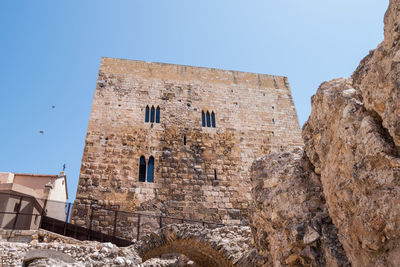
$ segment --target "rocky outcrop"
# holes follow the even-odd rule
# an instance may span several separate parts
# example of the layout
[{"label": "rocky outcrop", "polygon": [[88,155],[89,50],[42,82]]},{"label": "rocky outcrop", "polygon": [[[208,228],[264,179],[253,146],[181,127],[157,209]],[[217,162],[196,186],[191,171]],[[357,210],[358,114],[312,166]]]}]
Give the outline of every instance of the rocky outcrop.
[{"label": "rocky outcrop", "polygon": [[384,40],[377,48],[369,53],[362,61],[353,75],[353,83],[354,87],[360,94],[363,100],[363,104],[367,110],[374,111],[381,118],[383,128],[386,129],[396,145],[400,145],[400,49],[400,0],[391,0],[384,20],[385,23]]},{"label": "rocky outcrop", "polygon": [[[290,234],[297,224],[306,225],[316,231],[315,237],[323,239],[324,234],[310,222],[324,214],[326,219],[320,226],[334,229],[330,219],[338,230],[338,237],[352,266],[399,266],[400,262],[400,61],[400,0],[391,0],[385,19],[385,40],[361,62],[351,79],[342,78],[323,83],[312,98],[312,112],[302,131],[305,155],[295,154],[272,154],[254,163],[252,177],[255,214],[251,218],[252,228],[263,227],[253,231],[260,253],[268,255],[275,266],[298,264],[306,265],[300,251],[306,244],[297,242]],[[334,235],[330,235],[334,241],[324,247],[324,243],[314,245],[313,252],[317,259],[310,264],[342,265],[337,259],[344,259],[340,256],[328,257],[325,251],[337,246]],[[311,210],[315,205],[308,197],[321,195],[320,210],[316,212]],[[334,259],[329,262],[323,259]]]},{"label": "rocky outcrop", "polygon": [[331,221],[326,207],[319,176],[312,171],[312,167],[302,149],[298,149],[292,152],[280,153],[273,153],[256,161],[252,167],[253,204],[250,219],[253,233],[260,253],[269,261],[264,265],[273,266],[301,265],[308,266],[348,266],[349,264],[337,236],[337,231]]},{"label": "rocky outcrop", "polygon": [[305,143],[305,150],[315,168],[315,172],[320,175],[325,197],[329,208],[329,214],[339,231],[340,240],[353,266],[397,266],[400,262],[400,236],[399,232],[400,214],[399,210],[400,198],[400,162],[398,151],[388,130],[383,127],[383,121],[376,110],[368,110],[364,104],[361,90],[353,88],[351,79],[338,79],[321,85],[316,94],[312,99],[312,105],[313,109],[309,119],[303,129],[303,136]]}]

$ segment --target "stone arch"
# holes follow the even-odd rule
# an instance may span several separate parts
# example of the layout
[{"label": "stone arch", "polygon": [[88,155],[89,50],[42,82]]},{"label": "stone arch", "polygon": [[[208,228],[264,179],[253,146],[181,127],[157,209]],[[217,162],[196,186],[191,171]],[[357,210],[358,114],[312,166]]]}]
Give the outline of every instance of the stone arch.
[{"label": "stone arch", "polygon": [[192,260],[196,262],[197,266],[219,266],[223,267],[244,266],[252,266],[251,264],[247,265],[249,252],[254,248],[249,247],[250,233],[250,228],[241,226],[228,226],[212,229],[194,224],[172,224],[161,229],[144,237],[136,244],[136,248],[143,262],[152,258],[159,257],[164,254],[176,253],[183,254]]}]

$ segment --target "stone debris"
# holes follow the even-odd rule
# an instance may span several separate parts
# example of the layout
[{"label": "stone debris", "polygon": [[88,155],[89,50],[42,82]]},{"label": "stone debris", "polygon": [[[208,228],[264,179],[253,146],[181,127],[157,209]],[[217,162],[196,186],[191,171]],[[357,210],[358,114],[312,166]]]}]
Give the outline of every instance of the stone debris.
[{"label": "stone debris", "polygon": [[[1,241],[0,244],[0,254],[4,264],[7,266],[21,266],[24,261],[26,265],[30,262],[29,266],[103,266],[108,265],[127,266],[128,261],[135,266],[139,266],[142,262],[140,258],[132,247],[123,248],[119,248],[110,243],[103,244],[98,242],[86,241],[82,242],[78,241],[74,244],[70,244],[54,242],[48,243],[37,243],[33,242],[30,244]],[[41,265],[45,262],[49,265]],[[103,248],[107,248],[106,252]]]},{"label": "stone debris", "polygon": [[104,243],[92,241],[80,241],[72,238],[66,237],[43,230],[39,230],[34,233],[32,231],[25,233],[30,235],[30,243],[9,242],[0,238],[0,266],[21,266],[25,263],[25,266],[58,266],[73,267],[88,266],[92,267],[97,266],[124,266],[153,267],[196,266],[196,264],[183,256],[174,255],[168,258],[152,258],[143,263],[140,256],[137,254],[135,246],[125,247],[118,247],[111,243]]},{"label": "stone debris", "polygon": [[[31,233],[31,241],[27,243],[9,242],[5,240],[0,240],[0,254],[4,266],[52,266],[119,266],[160,267],[197,266],[241,266],[258,266],[254,264],[258,258],[256,251],[251,245],[251,232],[249,227],[233,226],[211,229],[195,224],[173,224],[146,236],[141,240],[128,247],[118,247],[111,243],[103,243],[92,241],[81,241],[39,229],[36,233]],[[173,249],[169,250],[164,249],[166,244],[171,244]],[[214,264],[202,264],[211,258]]]},{"label": "stone debris", "polygon": [[88,241],[81,242],[76,240],[76,244],[70,244],[54,242],[48,243],[39,243],[33,244],[12,242],[0,241],[0,266],[20,266],[39,267],[49,266],[68,267],[123,266],[154,267],[161,267],[186,266],[184,264],[191,266],[196,266],[194,262],[183,262],[178,258],[168,259],[152,258],[143,263],[141,258],[137,254],[134,247],[119,248],[110,243],[103,243]]}]

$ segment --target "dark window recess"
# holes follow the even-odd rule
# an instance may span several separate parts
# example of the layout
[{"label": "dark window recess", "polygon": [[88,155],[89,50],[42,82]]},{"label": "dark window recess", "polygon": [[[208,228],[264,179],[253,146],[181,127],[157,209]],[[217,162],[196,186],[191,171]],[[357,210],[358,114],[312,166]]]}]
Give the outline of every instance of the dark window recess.
[{"label": "dark window recess", "polygon": [[145,182],[146,170],[146,161],[144,156],[141,156],[140,158],[139,175],[139,181],[141,182]]},{"label": "dark window recess", "polygon": [[109,140],[107,136],[105,139],[105,144],[108,144],[108,140]]},{"label": "dark window recess", "polygon": [[215,128],[216,126],[215,114],[213,110],[211,113],[211,115],[209,111],[202,111],[202,127],[211,127]]},{"label": "dark window recess", "polygon": [[214,170],[214,180],[218,180],[217,177],[217,172],[215,168]]},{"label": "dark window recess", "polygon": [[160,109],[157,105],[156,112],[156,123],[160,123]]},{"label": "dark window recess", "polygon": [[154,157],[152,156],[151,155],[148,162],[147,173],[147,182],[154,182]]},{"label": "dark window recess", "polygon": [[184,140],[182,141],[184,141],[184,145],[186,145],[186,136],[184,136]]},{"label": "dark window recess", "polygon": [[14,210],[14,212],[18,212],[19,210],[19,203],[15,203]]},{"label": "dark window recess", "polygon": [[206,116],[207,122],[207,127],[211,127],[211,123],[210,114],[207,110]]},{"label": "dark window recess", "polygon": [[273,124],[275,124],[275,120],[273,118],[272,120]]},{"label": "dark window recess", "polygon": [[145,122],[149,122],[149,108],[150,107],[146,106],[145,117]]},{"label": "dark window recess", "polygon": [[150,118],[150,122],[153,123],[154,123],[155,115],[155,109],[153,105],[151,108]]}]

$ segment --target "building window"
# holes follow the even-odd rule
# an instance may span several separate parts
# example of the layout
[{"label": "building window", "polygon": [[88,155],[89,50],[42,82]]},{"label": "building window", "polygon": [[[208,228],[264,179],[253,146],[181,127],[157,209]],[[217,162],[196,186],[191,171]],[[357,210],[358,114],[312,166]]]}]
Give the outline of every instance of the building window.
[{"label": "building window", "polygon": [[139,175],[139,181],[141,182],[145,182],[146,170],[146,161],[144,156],[141,156],[140,158]]},{"label": "building window", "polygon": [[184,137],[184,145],[186,145],[186,134]]},{"label": "building window", "polygon": [[156,111],[156,123],[160,123],[160,110],[159,106],[157,106]]},{"label": "building window", "polygon": [[202,127],[211,127],[215,128],[216,126],[215,114],[214,111],[212,111],[210,116],[210,113],[207,109],[206,113],[205,111],[202,111]]},{"label": "building window", "polygon": [[146,106],[145,117],[145,122],[149,122],[149,108],[150,107]]},{"label": "building window", "polygon": [[207,127],[211,127],[210,113],[207,111],[206,115],[207,123]]},{"label": "building window", "polygon": [[215,124],[216,126],[215,120],[215,116],[214,112],[211,113],[211,117],[212,127],[215,128],[216,127]]},{"label": "building window", "polygon": [[152,156],[151,155],[148,162],[147,173],[147,182],[154,182],[154,157]]},{"label": "building window", "polygon": [[154,123],[155,114],[155,110],[154,106],[151,107],[150,122],[153,123]]},{"label": "building window", "polygon": [[214,169],[214,180],[218,180],[217,177],[217,171],[218,170]]},{"label": "building window", "polygon": [[146,106],[145,117],[145,122],[148,123],[148,122],[153,123],[160,123],[160,108],[161,107],[157,106],[156,110],[154,106],[153,107],[152,105],[150,110],[149,106]]}]

